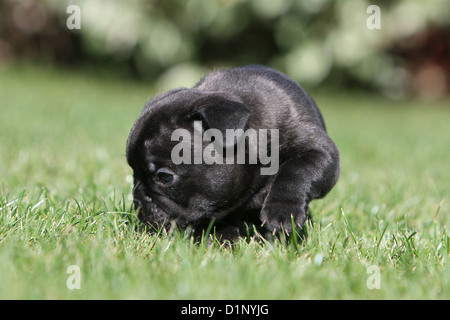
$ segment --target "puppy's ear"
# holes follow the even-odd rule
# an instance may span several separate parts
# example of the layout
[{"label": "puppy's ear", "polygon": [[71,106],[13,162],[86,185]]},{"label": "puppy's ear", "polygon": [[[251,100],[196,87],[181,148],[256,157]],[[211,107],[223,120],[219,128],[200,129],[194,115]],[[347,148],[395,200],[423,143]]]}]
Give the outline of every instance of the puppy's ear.
[{"label": "puppy's ear", "polygon": [[220,97],[199,106],[189,117],[194,120],[202,120],[203,130],[214,129],[218,129],[222,134],[224,140],[223,142],[223,146],[228,147],[226,143],[226,130],[229,129],[234,130],[239,129],[246,130],[250,114],[250,109],[244,104],[240,102]]},{"label": "puppy's ear", "polygon": [[[200,105],[191,115],[190,118],[194,120],[198,120],[202,121],[203,130],[216,129],[221,132],[223,140],[221,141],[215,141],[216,147],[217,149],[234,147],[243,135],[243,131],[247,130],[248,121],[250,117],[250,109],[244,104],[234,100],[230,100],[223,97],[215,97],[213,101],[209,101]],[[227,141],[226,129],[234,130],[241,129],[242,131],[236,133],[234,137],[231,141]]]}]

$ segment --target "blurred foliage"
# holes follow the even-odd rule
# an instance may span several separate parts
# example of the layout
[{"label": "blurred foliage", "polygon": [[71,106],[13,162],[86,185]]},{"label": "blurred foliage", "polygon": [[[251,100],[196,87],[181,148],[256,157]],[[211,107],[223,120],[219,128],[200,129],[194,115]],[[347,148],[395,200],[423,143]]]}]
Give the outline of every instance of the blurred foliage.
[{"label": "blurred foliage", "polygon": [[[286,73],[305,86],[332,85],[339,88],[355,87],[376,90],[392,98],[402,98],[415,94],[430,98],[438,98],[448,94],[450,89],[450,0],[421,1],[417,0],[390,1],[342,0],[191,0],[76,0],[72,1],[50,0],[9,0],[0,3],[0,59],[18,59],[32,56],[40,59],[55,60],[77,65],[79,63],[118,67],[140,79],[156,80],[161,89],[194,84],[207,69],[253,63],[269,65]],[[81,7],[81,30],[70,31],[66,28],[67,8],[71,3]],[[371,4],[381,7],[381,29],[370,30],[365,24],[370,15],[366,10]]]}]

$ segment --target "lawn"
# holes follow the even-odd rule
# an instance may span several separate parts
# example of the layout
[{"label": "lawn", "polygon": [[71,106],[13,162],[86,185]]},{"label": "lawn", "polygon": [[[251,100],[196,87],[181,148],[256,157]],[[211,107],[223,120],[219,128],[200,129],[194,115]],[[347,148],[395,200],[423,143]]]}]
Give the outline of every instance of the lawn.
[{"label": "lawn", "polygon": [[205,245],[205,241],[194,239],[188,233],[150,234],[142,232],[131,205],[132,173],[125,160],[125,144],[130,129],[145,103],[155,93],[151,85],[116,79],[105,80],[101,75],[74,73],[47,68],[2,66],[0,70],[0,299],[77,299],[81,298],[120,299],[405,299],[450,299],[450,223],[450,101],[429,102],[416,100],[397,102],[352,92],[330,93],[318,91],[313,95],[322,111],[330,134],[341,151],[342,172],[338,184],[326,198],[312,202],[311,209],[312,219],[305,227],[306,240],[294,237],[269,241],[257,235],[243,239],[232,249]]}]

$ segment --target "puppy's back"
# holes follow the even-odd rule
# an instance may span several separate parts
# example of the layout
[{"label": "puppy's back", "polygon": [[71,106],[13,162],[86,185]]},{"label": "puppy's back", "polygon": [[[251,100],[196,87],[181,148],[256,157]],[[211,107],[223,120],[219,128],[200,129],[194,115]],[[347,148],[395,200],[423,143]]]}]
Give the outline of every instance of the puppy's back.
[{"label": "puppy's back", "polygon": [[[291,120],[296,119],[300,122],[308,123],[319,127],[325,130],[325,125],[321,113],[313,100],[301,86],[284,74],[268,67],[259,65],[249,65],[236,68],[221,70],[216,70],[208,74],[199,81],[194,88],[207,91],[216,91],[227,92],[240,98],[252,111],[255,117],[261,109],[261,105],[265,104],[265,114],[260,116],[266,117],[268,121],[267,125],[270,126],[283,120],[284,115]],[[269,113],[270,110],[274,111]]]}]

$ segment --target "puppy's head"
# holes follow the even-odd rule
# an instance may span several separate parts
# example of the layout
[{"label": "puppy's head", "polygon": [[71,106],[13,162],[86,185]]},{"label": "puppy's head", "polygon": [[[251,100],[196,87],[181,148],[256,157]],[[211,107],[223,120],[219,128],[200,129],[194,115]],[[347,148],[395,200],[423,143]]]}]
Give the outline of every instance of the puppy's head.
[{"label": "puppy's head", "polygon": [[[216,129],[222,132],[225,138],[225,129],[246,129],[251,111],[238,99],[227,94],[202,92],[196,89],[176,89],[153,99],[147,104],[133,126],[127,142],[127,160],[133,170],[134,178],[133,198],[140,220],[157,228],[162,227],[168,228],[173,222],[180,228],[184,228],[188,225],[197,225],[208,221],[212,218],[221,219],[242,203],[241,199],[243,192],[250,183],[249,171],[241,164],[208,164],[195,158],[198,154],[198,145],[194,146],[195,138],[200,136],[202,140],[201,154],[210,141],[203,141],[203,133],[209,129]],[[181,151],[173,148],[180,147],[180,137],[172,135],[179,129],[186,130],[183,140],[185,147]],[[172,159],[174,150],[182,154],[184,161],[180,163]]]}]

